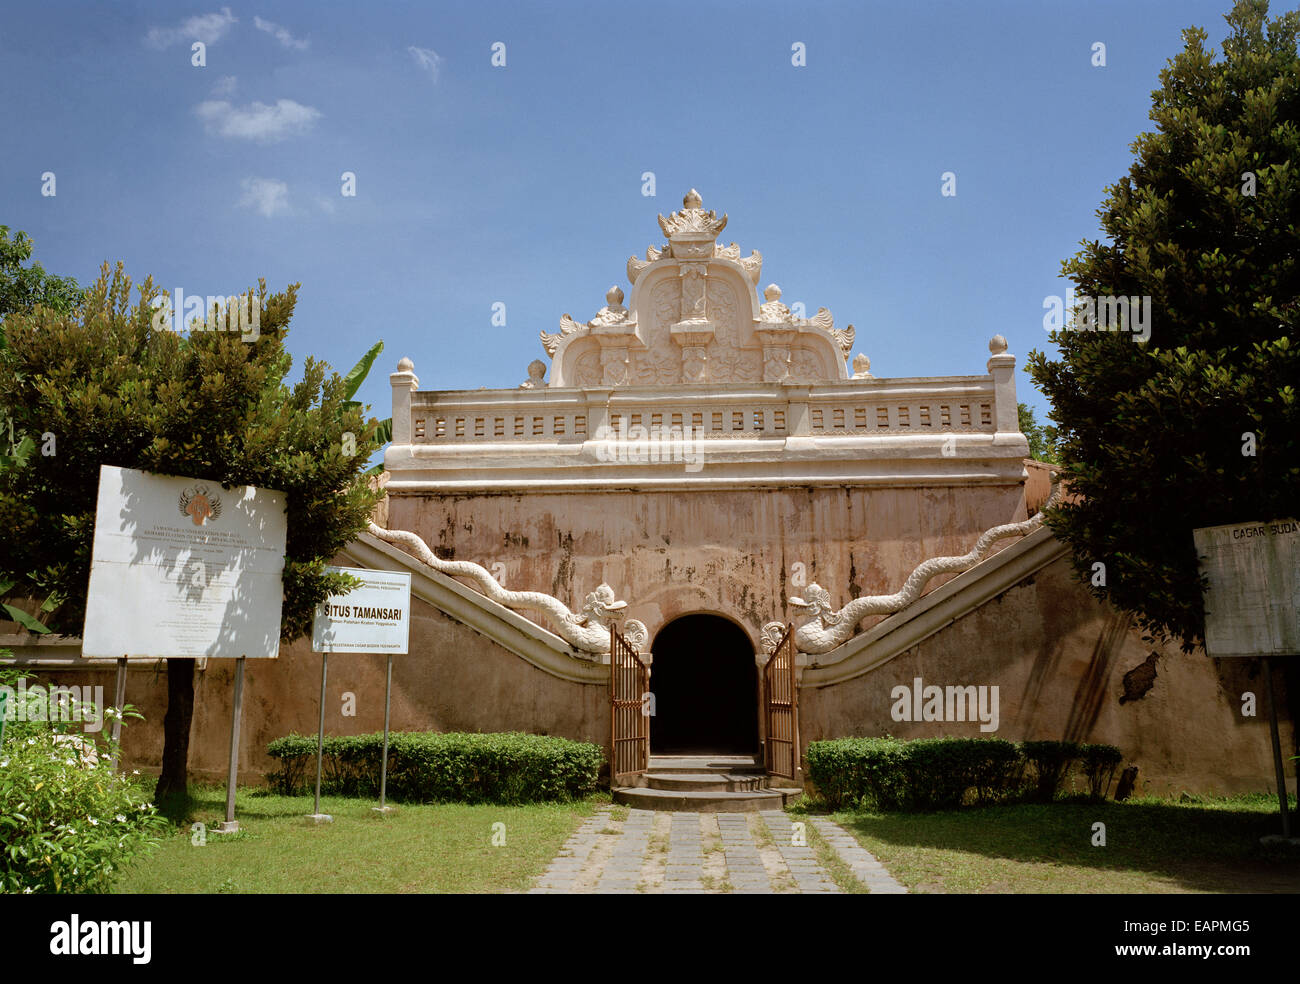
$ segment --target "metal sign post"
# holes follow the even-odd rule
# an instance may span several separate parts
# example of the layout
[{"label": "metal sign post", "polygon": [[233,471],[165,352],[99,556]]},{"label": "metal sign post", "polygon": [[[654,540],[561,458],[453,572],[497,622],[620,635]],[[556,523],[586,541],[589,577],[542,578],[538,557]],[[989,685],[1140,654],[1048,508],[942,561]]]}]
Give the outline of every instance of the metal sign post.
[{"label": "metal sign post", "polygon": [[1277,709],[1273,685],[1272,661],[1266,655],[1263,659],[1266,698],[1268,703],[1271,739],[1282,825],[1282,838],[1291,839],[1288,795],[1279,732]]},{"label": "metal sign post", "polygon": [[327,823],[332,822],[332,816],[321,813],[320,806],[320,800],[322,773],[323,747],[323,737],[326,691],[328,652],[322,652],[321,685],[320,690],[318,736],[318,745],[314,811],[307,817],[317,823]]},{"label": "metal sign post", "polygon": [[124,654],[117,662],[117,668],[115,686],[114,707],[116,711],[112,727],[113,753],[111,760],[111,771],[116,773],[120,755],[120,739],[122,719],[122,710],[125,704],[126,675],[128,658]]},{"label": "metal sign post", "polygon": [[389,739],[392,673],[392,656],[390,652],[387,657],[386,689],[385,698],[384,731],[383,754],[381,766],[381,787],[380,806],[371,809],[382,813],[391,812],[391,807],[386,806],[386,782]]},{"label": "metal sign post", "polygon": [[227,790],[226,820],[213,831],[220,834],[236,833],[241,829],[235,818],[235,802],[239,744],[239,736],[242,708],[242,698],[246,658],[242,654],[236,661],[234,684]]}]

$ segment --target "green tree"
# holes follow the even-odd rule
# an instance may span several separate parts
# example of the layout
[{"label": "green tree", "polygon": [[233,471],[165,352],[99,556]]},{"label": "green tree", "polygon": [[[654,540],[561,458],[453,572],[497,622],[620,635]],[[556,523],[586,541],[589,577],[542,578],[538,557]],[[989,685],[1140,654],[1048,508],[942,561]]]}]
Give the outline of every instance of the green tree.
[{"label": "green tree", "polygon": [[[40,304],[65,313],[83,298],[85,291],[71,278],[48,274],[38,262],[24,268],[33,251],[33,243],[25,233],[20,231],[10,240],[8,226],[0,225],[0,352],[5,348],[4,318],[8,313],[31,310]],[[23,465],[37,447],[32,437],[15,427],[13,418],[0,403],[0,470]],[[30,631],[48,634],[49,627],[15,604],[0,603],[0,611]],[[9,597],[14,586],[12,582],[0,581],[0,598]],[[45,599],[40,611],[48,612],[57,600],[53,595]]]},{"label": "green tree", "polygon": [[[1300,12],[1269,19],[1267,0],[1239,0],[1225,18],[1230,28],[1221,59],[1205,47],[1206,32],[1198,27],[1183,31],[1184,49],[1163,68],[1150,113],[1156,129],[1138,136],[1129,173],[1110,188],[1098,214],[1107,241],[1088,241],[1062,268],[1083,297],[1150,297],[1150,337],[1144,344],[1128,331],[1069,330],[1098,324],[1077,307],[1070,325],[1052,335],[1060,356],[1030,353],[1029,373],[1050,402],[1072,488],[1084,498],[1053,511],[1047,522],[1073,549],[1073,564],[1098,595],[1133,615],[1152,636],[1178,639],[1188,651],[1204,636],[1204,615],[1193,528],[1294,515],[1300,502],[1300,420],[1296,400],[1300,355],[1292,339],[1300,307],[1297,223],[1300,212],[1300,63],[1297,52]],[[1094,575],[1104,563],[1104,583]]]},{"label": "green tree", "polygon": [[[236,332],[194,331],[187,338],[154,324],[151,301],[158,292],[149,279],[140,286],[138,304],[130,304],[131,284],[119,265],[114,273],[107,267],[75,308],[65,314],[45,306],[7,316],[8,347],[0,358],[0,406],[10,407],[17,424],[29,433],[54,435],[54,444],[32,455],[24,467],[0,471],[0,580],[13,580],[24,597],[42,597],[54,593],[61,601],[46,619],[55,632],[82,633],[101,464],[278,490],[286,494],[288,527],[281,634],[286,642],[310,632],[314,608],[332,592],[347,591],[356,580],[323,572],[336,552],[363,530],[379,497],[361,473],[375,446],[365,438],[376,426],[351,399],[344,379],[316,360],[306,358],[301,381],[287,384],[291,361],[284,344],[299,285],[269,297],[262,281],[253,302],[263,306],[259,338],[247,343]],[[164,755],[158,795],[184,791],[193,693],[193,660],[169,659]]]},{"label": "green tree", "polygon": [[3,321],[9,313],[43,305],[67,312],[82,299],[83,290],[74,279],[46,273],[38,262],[26,268],[22,264],[31,258],[33,247],[31,239],[21,230],[10,240],[8,226],[0,225],[0,348],[3,344]]},{"label": "green tree", "polygon": [[1040,425],[1037,421],[1033,408],[1024,403],[1018,403],[1018,411],[1019,429],[1028,441],[1030,457],[1035,460],[1056,465],[1059,461],[1057,447],[1058,429],[1050,425]]},{"label": "green tree", "polygon": [[[75,280],[46,273],[39,263],[23,266],[30,258],[33,250],[33,242],[25,233],[20,231],[11,239],[8,226],[0,225],[0,352],[5,346],[4,318],[12,312],[30,310],[40,304],[66,312],[80,300],[84,293]],[[0,470],[23,463],[35,447],[31,438],[15,430],[13,420],[0,403]]]}]

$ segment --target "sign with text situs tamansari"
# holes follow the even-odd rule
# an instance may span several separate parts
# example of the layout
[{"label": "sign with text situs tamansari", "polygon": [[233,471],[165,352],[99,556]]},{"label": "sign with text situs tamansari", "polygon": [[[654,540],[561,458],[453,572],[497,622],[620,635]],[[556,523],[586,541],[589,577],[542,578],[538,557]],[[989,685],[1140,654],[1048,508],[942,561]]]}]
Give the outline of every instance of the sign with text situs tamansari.
[{"label": "sign with text situs tamansari", "polygon": [[1206,614],[1205,651],[1213,657],[1300,655],[1300,523],[1293,519],[1253,522],[1198,529],[1193,534],[1201,570],[1210,583],[1204,595]]},{"label": "sign with text situs tamansari", "polygon": [[251,487],[222,488],[219,482],[154,474],[112,466],[101,467],[83,645],[85,657],[249,657],[274,658],[278,654],[287,524],[284,493]]},{"label": "sign with text situs tamansari", "polygon": [[313,651],[332,653],[377,653],[408,654],[411,575],[407,573],[330,566],[326,571],[348,574],[363,581],[363,585],[344,595],[331,596],[317,609],[313,624]]}]

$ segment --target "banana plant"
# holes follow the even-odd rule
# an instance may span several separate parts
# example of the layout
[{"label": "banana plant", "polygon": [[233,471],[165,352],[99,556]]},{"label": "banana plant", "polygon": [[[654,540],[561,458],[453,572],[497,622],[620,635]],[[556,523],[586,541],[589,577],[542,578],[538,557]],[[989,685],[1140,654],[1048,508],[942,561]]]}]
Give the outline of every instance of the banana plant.
[{"label": "banana plant", "polygon": [[[354,367],[344,376],[346,404],[347,409],[360,409],[360,402],[352,399],[365,380],[375,360],[383,349],[382,339],[371,347]],[[392,417],[377,422],[369,437],[382,445],[390,443],[392,439]],[[382,472],[383,465],[379,464],[368,469],[365,474],[376,475]]]},{"label": "banana plant", "polygon": [[[50,628],[36,618],[21,609],[7,603],[0,603],[0,610],[6,617],[22,626],[30,632],[38,634],[47,634],[51,632]],[[41,614],[51,612],[58,606],[60,599],[52,592],[44,601],[39,610]],[[4,597],[16,585],[13,580],[0,582],[0,597]]]}]

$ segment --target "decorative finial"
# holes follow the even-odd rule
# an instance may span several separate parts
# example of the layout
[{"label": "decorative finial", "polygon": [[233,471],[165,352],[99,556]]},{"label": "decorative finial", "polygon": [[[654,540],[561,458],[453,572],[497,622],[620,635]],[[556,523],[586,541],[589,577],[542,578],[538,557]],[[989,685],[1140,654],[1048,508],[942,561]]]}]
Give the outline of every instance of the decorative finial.
[{"label": "decorative finial", "polygon": [[995,334],[989,342],[988,346],[990,351],[994,356],[1005,352],[1008,348],[1008,344],[1005,338],[1000,334]]},{"label": "decorative finial", "polygon": [[693,188],[683,197],[683,204],[685,208],[692,209],[700,208],[702,205],[702,196]]},{"label": "decorative finial", "polygon": [[764,289],[764,298],[768,301],[774,301],[779,299],[782,294],[781,288],[773,282]]},{"label": "decorative finial", "polygon": [[534,360],[528,365],[527,370],[529,378],[519,386],[522,389],[540,389],[545,387],[544,377],[547,369],[546,364],[539,360]]},{"label": "decorative finial", "polygon": [[863,379],[871,377],[870,371],[870,360],[864,353],[858,353],[853,359],[854,379]]},{"label": "decorative finial", "polygon": [[616,284],[608,289],[605,295],[608,306],[621,305],[624,298],[624,292]]},{"label": "decorative finial", "polygon": [[397,372],[412,372],[414,368],[412,360],[404,356],[397,365]]}]

